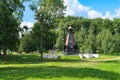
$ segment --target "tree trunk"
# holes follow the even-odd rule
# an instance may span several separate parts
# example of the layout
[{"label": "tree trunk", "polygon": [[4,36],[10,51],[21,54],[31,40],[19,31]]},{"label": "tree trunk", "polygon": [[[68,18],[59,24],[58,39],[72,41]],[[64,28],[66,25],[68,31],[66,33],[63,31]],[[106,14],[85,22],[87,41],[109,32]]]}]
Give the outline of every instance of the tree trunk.
[{"label": "tree trunk", "polygon": [[1,48],[0,50],[0,56],[1,54]]},{"label": "tree trunk", "polygon": [[5,62],[7,59],[7,49],[5,49],[7,48],[3,49],[3,54]]},{"label": "tree trunk", "polygon": [[42,33],[41,31],[40,40],[40,48],[41,60],[43,59],[43,55],[42,48]]}]

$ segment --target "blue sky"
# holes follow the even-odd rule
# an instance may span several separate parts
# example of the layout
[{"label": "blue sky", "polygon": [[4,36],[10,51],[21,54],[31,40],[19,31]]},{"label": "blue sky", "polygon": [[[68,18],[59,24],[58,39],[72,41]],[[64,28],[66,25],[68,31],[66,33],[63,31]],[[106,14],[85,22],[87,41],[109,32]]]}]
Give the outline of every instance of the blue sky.
[{"label": "blue sky", "polygon": [[120,8],[120,1],[118,0],[79,0],[79,1],[82,5],[91,7],[93,9],[102,13],[103,14],[107,13],[105,12],[107,11],[114,12],[114,10]]},{"label": "blue sky", "polygon": [[23,21],[28,22],[34,22],[34,12],[30,9],[29,4],[30,6],[30,2],[25,2],[24,5],[25,5],[25,9],[23,19]]},{"label": "blue sky", "polygon": [[[112,19],[116,17],[118,17],[119,19],[120,15],[120,0],[64,0],[64,5],[66,5],[67,6],[66,15],[77,16],[82,16],[88,18],[99,18],[97,17],[103,18],[107,18]],[[26,2],[28,3],[24,3],[25,7],[25,9],[23,19],[22,25],[25,25],[32,26],[35,21],[34,18],[34,12],[30,10],[29,6],[30,2]]]}]

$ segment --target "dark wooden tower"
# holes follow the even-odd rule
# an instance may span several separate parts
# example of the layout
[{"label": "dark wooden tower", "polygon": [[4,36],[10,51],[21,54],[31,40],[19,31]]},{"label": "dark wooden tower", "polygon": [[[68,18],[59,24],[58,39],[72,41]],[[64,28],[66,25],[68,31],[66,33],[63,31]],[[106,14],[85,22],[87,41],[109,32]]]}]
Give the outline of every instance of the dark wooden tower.
[{"label": "dark wooden tower", "polygon": [[77,52],[78,48],[76,45],[74,36],[72,32],[72,30],[73,30],[71,26],[69,27],[68,28],[68,34],[67,34],[64,48],[64,53],[67,55],[73,55],[78,53],[78,50]]}]

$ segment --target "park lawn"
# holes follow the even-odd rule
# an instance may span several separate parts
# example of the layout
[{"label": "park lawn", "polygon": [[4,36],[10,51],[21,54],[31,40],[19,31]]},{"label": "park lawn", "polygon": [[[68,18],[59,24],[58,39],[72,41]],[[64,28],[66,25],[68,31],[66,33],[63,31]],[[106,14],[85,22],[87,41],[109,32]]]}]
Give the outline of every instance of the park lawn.
[{"label": "park lawn", "polygon": [[[120,58],[119,60],[120,56],[106,55],[100,55],[100,58],[98,59],[80,59],[79,56],[63,56],[59,59],[45,59],[41,61],[40,58],[39,54],[24,54],[20,55],[18,54],[14,54],[12,55],[8,55],[8,61],[3,61],[2,57],[0,57],[0,80],[120,80]],[[110,59],[112,60],[105,60],[105,61],[102,59]],[[113,61],[112,58],[117,58],[116,60],[114,59]]]}]

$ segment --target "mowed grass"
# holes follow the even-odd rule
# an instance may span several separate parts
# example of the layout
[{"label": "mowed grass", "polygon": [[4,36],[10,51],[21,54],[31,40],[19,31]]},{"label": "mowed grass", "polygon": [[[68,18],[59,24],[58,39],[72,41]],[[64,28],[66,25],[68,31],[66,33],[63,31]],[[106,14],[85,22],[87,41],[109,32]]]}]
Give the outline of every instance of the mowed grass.
[{"label": "mowed grass", "polygon": [[[12,55],[8,55],[8,57],[7,61],[4,61],[1,56],[0,59],[0,80],[120,80],[120,56],[106,55],[100,55],[100,58],[96,59],[95,58],[91,59],[80,59],[79,56],[63,56],[59,59],[48,59],[40,60],[40,55],[38,54],[24,54],[20,55],[18,54],[14,54]],[[107,60],[103,61],[105,60],[103,59],[109,59]],[[116,61],[115,59],[116,57]]]}]

